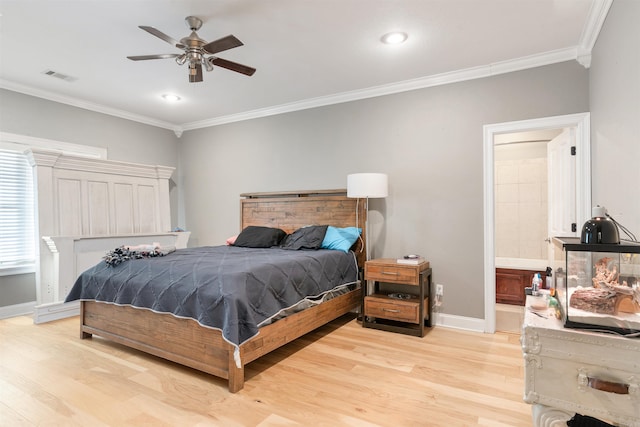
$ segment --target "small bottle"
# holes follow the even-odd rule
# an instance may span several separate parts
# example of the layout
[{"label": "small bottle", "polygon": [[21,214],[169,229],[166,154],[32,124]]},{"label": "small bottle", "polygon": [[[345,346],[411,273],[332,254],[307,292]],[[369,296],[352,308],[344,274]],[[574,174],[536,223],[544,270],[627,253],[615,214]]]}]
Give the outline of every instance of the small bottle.
[{"label": "small bottle", "polygon": [[547,289],[551,289],[555,286],[553,286],[552,269],[551,267],[547,267],[546,270],[546,284],[545,288]]},{"label": "small bottle", "polygon": [[540,275],[540,273],[535,273],[535,274],[532,281],[532,295],[536,296],[540,295],[539,288],[540,290],[540,285],[542,281]]}]

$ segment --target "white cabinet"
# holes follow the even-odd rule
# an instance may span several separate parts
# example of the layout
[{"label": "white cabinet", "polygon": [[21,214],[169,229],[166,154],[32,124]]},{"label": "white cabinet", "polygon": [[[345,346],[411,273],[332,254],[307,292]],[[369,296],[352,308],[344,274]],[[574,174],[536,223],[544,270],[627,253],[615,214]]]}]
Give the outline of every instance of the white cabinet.
[{"label": "white cabinet", "polygon": [[80,272],[99,261],[106,251],[122,245],[150,244],[154,242],[177,247],[186,247],[189,233],[171,233],[169,179],[174,171],[173,167],[140,164],[64,154],[63,151],[32,149],[26,153],[33,168],[37,213],[36,226],[37,234],[37,252],[36,271],[37,303],[33,319],[38,323],[78,314],[78,303],[64,305],[63,300]]},{"label": "white cabinet", "polygon": [[640,427],[640,339],[623,337],[611,334],[564,328],[551,311],[534,312],[529,309],[531,297],[527,297],[527,307],[521,340],[525,365],[525,401],[533,405],[534,426],[549,426],[560,425],[577,413],[625,426]]}]

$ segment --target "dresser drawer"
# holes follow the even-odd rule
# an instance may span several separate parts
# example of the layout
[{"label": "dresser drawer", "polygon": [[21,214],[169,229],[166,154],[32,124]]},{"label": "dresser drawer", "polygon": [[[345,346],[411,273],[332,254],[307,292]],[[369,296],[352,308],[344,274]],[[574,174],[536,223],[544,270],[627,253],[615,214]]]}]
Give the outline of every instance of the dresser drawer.
[{"label": "dresser drawer", "polygon": [[419,271],[413,266],[408,267],[400,265],[388,265],[368,264],[365,269],[365,279],[392,283],[397,283],[409,285],[419,285]]},{"label": "dresser drawer", "polygon": [[562,409],[568,412],[576,412],[629,426],[640,427],[640,361],[638,357],[640,346],[637,340],[565,329],[552,330],[526,325],[521,336],[525,362],[525,401]]},{"label": "dresser drawer", "polygon": [[529,386],[525,391],[525,401],[532,403],[538,403],[584,413],[583,408],[589,408],[591,415],[604,420],[610,419],[612,413],[617,415],[615,420],[629,426],[640,427],[640,379],[633,372],[619,370],[612,367],[573,362],[565,359],[543,357],[538,360],[531,360],[526,371]]},{"label": "dresser drawer", "polygon": [[402,300],[390,298],[384,295],[371,295],[364,298],[364,315],[371,317],[381,318],[416,324],[420,324],[419,317],[419,300],[417,297],[410,300]]}]

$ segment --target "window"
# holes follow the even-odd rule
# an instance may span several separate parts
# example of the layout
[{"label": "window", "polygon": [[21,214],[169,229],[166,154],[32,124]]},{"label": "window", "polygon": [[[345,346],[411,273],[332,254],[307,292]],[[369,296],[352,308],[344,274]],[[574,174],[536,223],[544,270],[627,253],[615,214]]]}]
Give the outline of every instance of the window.
[{"label": "window", "polygon": [[38,214],[35,210],[34,188],[32,184],[32,169],[23,153],[26,149],[35,148],[57,151],[62,154],[70,154],[93,158],[107,158],[107,150],[103,148],[76,144],[9,133],[0,131],[0,276],[35,272],[35,257],[36,243],[34,225]]},{"label": "window", "polygon": [[29,164],[25,155],[19,152],[0,149],[0,275],[7,274],[16,274],[33,271],[35,259],[34,206],[32,168]]}]

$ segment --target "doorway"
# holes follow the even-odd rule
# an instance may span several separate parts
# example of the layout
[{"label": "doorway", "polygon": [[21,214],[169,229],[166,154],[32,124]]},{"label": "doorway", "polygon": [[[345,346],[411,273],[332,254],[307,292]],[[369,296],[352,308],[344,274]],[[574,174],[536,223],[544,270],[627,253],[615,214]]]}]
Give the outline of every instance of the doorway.
[{"label": "doorway", "polygon": [[[496,287],[496,332],[519,333],[523,321],[525,296],[522,288],[531,284],[533,274],[540,273],[544,279],[548,258],[548,236],[565,234],[552,234],[549,230],[549,194],[550,190],[548,182],[553,180],[550,176],[552,162],[548,153],[549,147],[556,145],[550,141],[558,140],[559,135],[567,135],[572,133],[570,129],[552,129],[548,130],[500,134],[494,137],[494,188],[495,202],[494,207]],[[565,154],[569,161],[574,160],[568,147]]]},{"label": "doorway", "polygon": [[494,333],[496,329],[496,306],[495,259],[496,253],[495,220],[495,159],[494,146],[499,136],[514,133],[544,131],[568,128],[573,129],[575,136],[576,158],[575,176],[576,190],[575,210],[577,223],[581,224],[590,217],[591,207],[590,128],[590,113],[585,113],[487,125],[484,126],[484,230],[485,234],[484,245],[484,256],[485,274],[484,278],[485,292],[485,314],[484,331],[488,333]]}]

